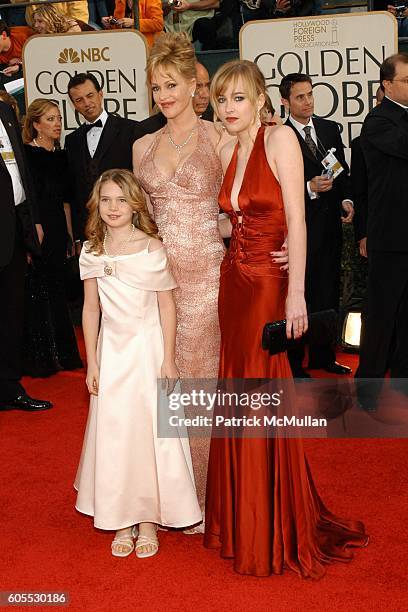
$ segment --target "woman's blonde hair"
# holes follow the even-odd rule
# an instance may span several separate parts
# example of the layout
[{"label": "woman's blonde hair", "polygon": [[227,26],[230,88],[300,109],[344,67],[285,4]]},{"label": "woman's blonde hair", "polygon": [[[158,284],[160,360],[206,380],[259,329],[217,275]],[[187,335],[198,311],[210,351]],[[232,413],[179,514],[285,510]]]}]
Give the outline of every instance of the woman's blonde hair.
[{"label": "woman's blonde hair", "polygon": [[32,18],[32,23],[35,15],[39,15],[43,19],[47,26],[47,33],[65,33],[73,26],[73,21],[67,18],[54,7],[54,5],[48,4],[47,5],[36,7],[32,14]]},{"label": "woman's blonde hair", "polygon": [[265,79],[261,71],[255,63],[247,60],[233,60],[226,63],[219,68],[212,79],[210,90],[210,102],[216,114],[218,109],[218,97],[224,94],[226,90],[231,83],[236,84],[239,78],[241,78],[245,91],[250,101],[254,106],[254,119],[258,117],[258,112],[257,103],[260,95],[265,96],[266,92]]},{"label": "woman's blonde hair", "polygon": [[145,198],[136,178],[132,172],[122,169],[112,169],[104,172],[95,183],[93,190],[87,205],[89,213],[85,230],[85,234],[89,242],[86,251],[95,253],[99,255],[103,254],[103,243],[106,230],[106,226],[101,217],[99,210],[99,206],[101,190],[103,185],[108,182],[113,182],[121,189],[126,200],[132,209],[134,214],[133,224],[139,229],[149,236],[160,239],[157,226],[149,214]]},{"label": "woman's blonde hair", "polygon": [[146,67],[147,79],[151,83],[153,73],[159,68],[166,70],[173,69],[177,71],[186,81],[190,81],[196,78],[196,59],[193,45],[184,31],[179,33],[163,33],[155,39],[148,58]]},{"label": "woman's blonde hair", "polygon": [[23,142],[27,144],[31,142],[38,137],[38,133],[34,126],[34,122],[38,122],[49,107],[55,107],[59,110],[58,104],[51,100],[41,98],[37,98],[28,107],[24,121],[22,137],[23,137]]}]

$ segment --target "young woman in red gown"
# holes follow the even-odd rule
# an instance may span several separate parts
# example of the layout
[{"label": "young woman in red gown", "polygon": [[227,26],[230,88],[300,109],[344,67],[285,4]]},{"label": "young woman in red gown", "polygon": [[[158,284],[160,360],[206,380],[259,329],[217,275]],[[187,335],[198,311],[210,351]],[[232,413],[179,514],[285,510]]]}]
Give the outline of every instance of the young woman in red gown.
[{"label": "young woman in red gown", "polygon": [[[221,160],[225,176],[218,201],[222,209],[228,215],[232,226],[231,245],[222,262],[219,299],[219,315],[221,334],[221,348],[219,378],[292,378],[286,353],[271,356],[260,347],[264,322],[287,318],[287,335],[301,336],[307,329],[307,317],[304,296],[304,280],[306,236],[304,217],[304,197],[303,164],[299,146],[293,132],[285,126],[260,127],[259,112],[265,101],[265,84],[263,75],[253,62],[237,60],[224,65],[217,71],[211,86],[213,107],[230,134],[238,137],[221,149]],[[206,530],[204,544],[209,548],[221,548],[221,556],[234,559],[234,568],[238,573],[260,576],[281,573],[286,566],[304,577],[317,578],[324,574],[326,564],[334,560],[349,560],[352,556],[349,546],[364,546],[367,542],[363,523],[337,518],[325,508],[315,488],[300,439],[270,438],[214,438],[211,442],[207,487]],[[287,234],[289,251],[289,274],[273,262],[270,253],[279,250]]]}]

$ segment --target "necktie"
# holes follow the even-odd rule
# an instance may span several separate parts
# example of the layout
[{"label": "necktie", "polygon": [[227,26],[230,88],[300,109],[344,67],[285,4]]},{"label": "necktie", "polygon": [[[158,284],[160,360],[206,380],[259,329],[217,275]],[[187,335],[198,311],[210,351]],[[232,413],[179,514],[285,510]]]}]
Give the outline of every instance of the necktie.
[{"label": "necktie", "polygon": [[312,140],[311,131],[312,127],[310,126],[305,126],[303,129],[305,133],[305,142],[315,157],[317,157],[317,147],[313,139]]},{"label": "necktie", "polygon": [[88,133],[91,129],[95,127],[99,127],[101,128],[103,127],[101,119],[100,119],[95,122],[96,123],[89,124],[85,124],[85,133]]}]

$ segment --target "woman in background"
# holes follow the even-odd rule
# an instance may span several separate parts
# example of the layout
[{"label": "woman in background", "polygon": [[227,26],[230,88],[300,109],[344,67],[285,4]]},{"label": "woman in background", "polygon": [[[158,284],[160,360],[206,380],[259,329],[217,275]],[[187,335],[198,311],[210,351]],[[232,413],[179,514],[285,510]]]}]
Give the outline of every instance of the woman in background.
[{"label": "woman in background", "polygon": [[51,4],[46,4],[48,5],[39,6],[34,9],[31,19],[33,30],[38,34],[46,34],[69,33],[80,32],[83,30],[93,30],[93,28],[81,21],[66,16],[59,12],[55,6]]},{"label": "woman in background", "polygon": [[66,299],[64,283],[64,267],[67,257],[74,254],[70,205],[70,192],[67,177],[67,161],[65,152],[59,149],[59,140],[61,133],[61,115],[57,104],[47,99],[36,99],[28,107],[23,130],[23,136],[30,173],[33,179],[44,235],[42,246],[42,258],[31,260],[27,291],[27,320],[25,338],[25,373],[35,376],[48,376],[62,369],[70,370],[83,367],[78,351],[75,334]]}]

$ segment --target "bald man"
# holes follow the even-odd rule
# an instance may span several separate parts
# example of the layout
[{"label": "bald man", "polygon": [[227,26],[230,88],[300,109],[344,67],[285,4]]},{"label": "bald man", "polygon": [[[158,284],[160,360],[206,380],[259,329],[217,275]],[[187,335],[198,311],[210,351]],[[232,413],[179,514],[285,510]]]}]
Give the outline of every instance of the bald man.
[{"label": "bald man", "polygon": [[205,66],[197,61],[196,66],[196,89],[193,100],[193,106],[195,111],[198,116],[200,116],[206,111],[209,104],[210,98],[210,79],[209,74]]},{"label": "bald man", "polygon": [[198,117],[202,117],[205,119],[212,120],[212,110],[209,105],[210,99],[210,79],[209,74],[205,66],[198,62],[196,64],[196,89],[193,100],[193,104],[194,110]]}]

